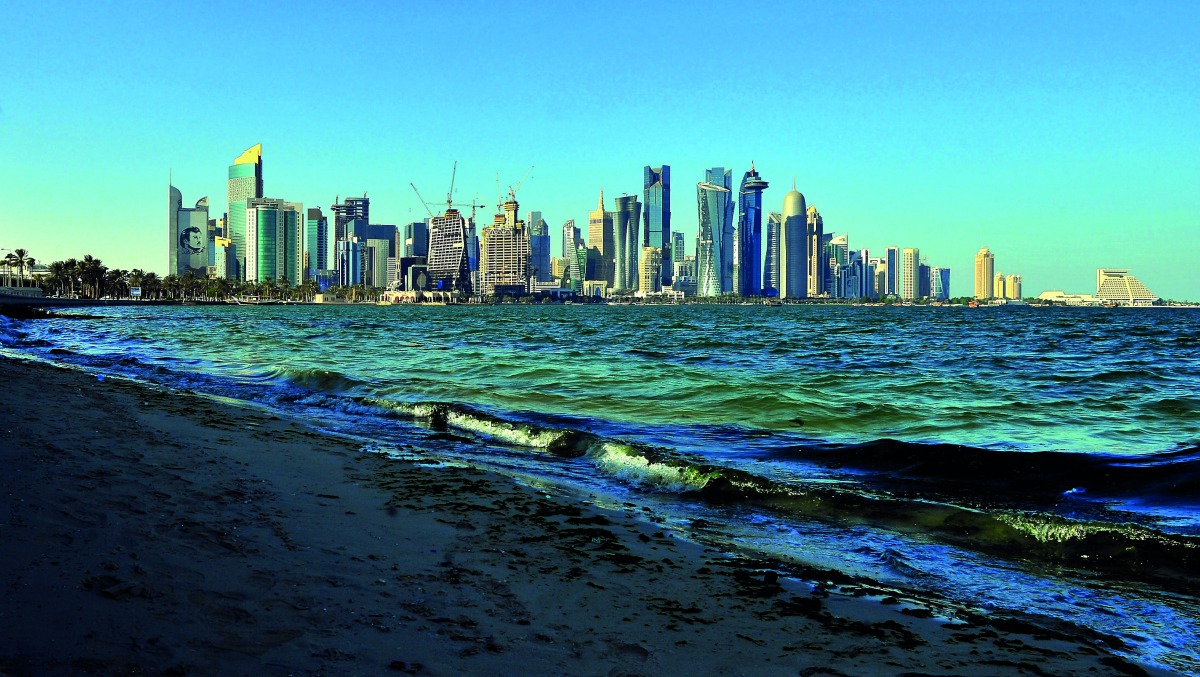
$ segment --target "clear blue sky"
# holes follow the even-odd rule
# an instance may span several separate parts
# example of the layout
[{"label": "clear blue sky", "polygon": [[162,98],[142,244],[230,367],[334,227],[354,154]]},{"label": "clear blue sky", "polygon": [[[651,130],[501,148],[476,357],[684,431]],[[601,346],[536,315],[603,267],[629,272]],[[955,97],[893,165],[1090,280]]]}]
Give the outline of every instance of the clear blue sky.
[{"label": "clear blue sky", "polygon": [[302,3],[6,2],[0,34],[0,247],[25,247],[41,262],[93,253],[111,266],[165,271],[167,172],[189,203],[208,194],[216,216],[225,209],[226,168],[244,148],[263,142],[266,195],[327,208],[337,196],[370,194],[374,222],[399,224],[425,216],[408,183],[414,182],[430,202],[444,199],[453,161],[458,160],[457,200],[496,203],[496,171],[507,186],[535,166],[518,195],[523,210],[540,209],[550,224],[555,252],[566,218],[584,225],[602,184],[608,197],[640,191],[642,165],[672,165],[674,226],[695,242],[695,184],[708,166],[731,167],[737,181],[752,161],[771,185],[763,199],[775,211],[792,181],[823,214],[827,232],[848,233],[853,248],[918,247],[931,265],[951,266],[954,295],[971,293],[974,253],[985,244],[995,253],[997,271],[1023,274],[1026,294],[1052,289],[1091,292],[1097,267],[1127,267],[1163,297],[1200,299],[1200,3],[927,2],[827,3]]}]

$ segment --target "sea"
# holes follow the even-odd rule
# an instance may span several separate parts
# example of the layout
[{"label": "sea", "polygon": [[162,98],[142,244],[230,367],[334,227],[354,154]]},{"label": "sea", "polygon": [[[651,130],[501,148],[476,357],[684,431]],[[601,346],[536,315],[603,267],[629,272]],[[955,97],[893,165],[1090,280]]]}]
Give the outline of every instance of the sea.
[{"label": "sea", "polygon": [[568,305],[424,306],[398,305],[146,306],[72,309],[88,319],[0,320],[0,354],[63,364],[106,378],[132,378],[168,388],[251,402],[362,442],[362,453],[438,465],[468,464],[504,473],[548,493],[584,496],[601,505],[640,510],[679,533],[730,553],[785,563],[791,574],[818,587],[853,579],[872,596],[921,597],[951,620],[965,614],[1023,621],[1086,636],[1109,651],[1188,675],[1200,672],[1200,309],[1166,308],[755,306],[725,305],[624,306]]}]

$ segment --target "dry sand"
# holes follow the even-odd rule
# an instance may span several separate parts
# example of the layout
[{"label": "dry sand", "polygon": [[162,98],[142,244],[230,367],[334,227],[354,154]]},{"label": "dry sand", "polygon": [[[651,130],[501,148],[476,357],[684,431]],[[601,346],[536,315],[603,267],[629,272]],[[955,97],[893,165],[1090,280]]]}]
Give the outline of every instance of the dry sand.
[{"label": "dry sand", "polygon": [[820,599],[804,583],[775,577],[782,565],[723,555],[671,533],[638,509],[606,510],[564,493],[546,494],[484,470],[392,460],[264,411],[163,389],[0,357],[0,584],[0,674],[467,674],[1094,675],[1143,674],[1142,669],[1105,651],[1095,641],[1012,622],[944,622],[913,602],[885,605],[849,584]]}]

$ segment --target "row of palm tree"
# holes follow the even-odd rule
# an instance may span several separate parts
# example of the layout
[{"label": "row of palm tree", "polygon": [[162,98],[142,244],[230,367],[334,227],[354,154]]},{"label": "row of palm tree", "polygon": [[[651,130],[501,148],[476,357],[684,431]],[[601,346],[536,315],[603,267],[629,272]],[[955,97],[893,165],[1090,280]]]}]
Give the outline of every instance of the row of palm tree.
[{"label": "row of palm tree", "polygon": [[26,273],[30,272],[36,263],[35,259],[31,257],[26,249],[20,248],[9,251],[0,262],[5,268],[5,285],[9,287],[12,283],[11,275],[14,270],[17,272],[17,286],[25,286],[25,281]]},{"label": "row of palm tree", "polygon": [[[198,277],[191,273],[161,277],[155,273],[136,268],[131,270],[108,267],[99,259],[89,254],[80,259],[71,258],[47,264],[45,273],[28,279],[41,287],[46,295],[90,299],[130,299],[134,288],[139,289],[142,300],[217,301],[241,298],[282,301],[312,301],[321,290],[314,279],[295,284],[285,276],[256,282]],[[324,294],[341,300],[366,302],[379,300],[384,292],[382,288],[361,284],[330,287]],[[16,272],[19,280],[24,280],[36,262],[25,249],[14,249],[0,261],[7,271]]]}]

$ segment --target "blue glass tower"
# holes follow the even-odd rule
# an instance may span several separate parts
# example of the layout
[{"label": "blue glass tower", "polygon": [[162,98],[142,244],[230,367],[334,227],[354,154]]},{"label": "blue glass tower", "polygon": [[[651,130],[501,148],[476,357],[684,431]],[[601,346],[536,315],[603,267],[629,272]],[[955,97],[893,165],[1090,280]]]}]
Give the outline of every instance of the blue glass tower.
[{"label": "blue glass tower", "polygon": [[744,174],[739,193],[738,254],[738,279],[737,291],[744,296],[762,296],[762,193],[769,185],[755,170],[752,161],[750,170]]},{"label": "blue glass tower", "polygon": [[662,249],[662,271],[661,278],[664,285],[671,283],[674,257],[671,248],[670,166],[664,165],[660,167],[644,166],[643,237],[642,245]]}]

